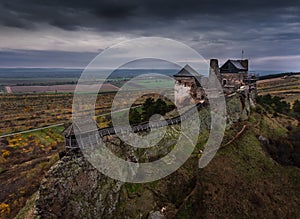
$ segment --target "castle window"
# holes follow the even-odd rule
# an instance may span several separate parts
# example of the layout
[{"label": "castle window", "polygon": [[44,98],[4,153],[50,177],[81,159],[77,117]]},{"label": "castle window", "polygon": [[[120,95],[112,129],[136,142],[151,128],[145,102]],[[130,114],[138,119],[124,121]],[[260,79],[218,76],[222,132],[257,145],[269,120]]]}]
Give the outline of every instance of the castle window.
[{"label": "castle window", "polygon": [[224,87],[227,83],[227,80],[225,79],[223,79],[222,84]]}]

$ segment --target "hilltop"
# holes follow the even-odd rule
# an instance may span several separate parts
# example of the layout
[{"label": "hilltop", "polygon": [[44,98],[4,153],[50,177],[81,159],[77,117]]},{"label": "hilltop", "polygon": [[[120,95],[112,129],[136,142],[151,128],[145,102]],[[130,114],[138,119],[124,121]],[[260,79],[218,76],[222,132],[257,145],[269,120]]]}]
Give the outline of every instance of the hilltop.
[{"label": "hilltop", "polygon": [[271,95],[280,97],[286,101],[292,104],[295,100],[299,100],[300,98],[300,74],[288,74],[286,75],[270,75],[270,77],[262,79],[257,82],[257,88],[258,92],[260,95],[271,94]]},{"label": "hilltop", "polygon": [[[300,214],[299,210],[300,200],[300,173],[299,164],[290,159],[290,154],[299,154],[299,129],[297,120],[280,114],[275,116],[267,111],[259,106],[252,110],[249,118],[235,121],[227,130],[222,145],[217,154],[210,164],[203,169],[198,169],[199,150],[207,138],[207,132],[203,132],[199,137],[199,142],[194,152],[187,162],[176,172],[165,178],[151,183],[141,184],[120,183],[103,175],[96,170],[78,153],[69,152],[50,170],[42,182],[37,198],[36,206],[34,206],[34,197],[28,204],[19,216],[23,219],[26,214],[32,214],[35,210],[38,215],[44,218],[60,217],[71,218],[85,216],[90,217],[102,215],[106,218],[146,218],[150,215],[159,214],[164,215],[169,218],[191,218],[223,217],[265,217],[269,218],[288,217],[295,217]],[[238,99],[234,99],[229,106],[231,112],[239,112]],[[116,149],[122,143],[116,138],[108,138],[112,148]],[[152,155],[154,157],[166,152],[157,147]],[[115,152],[122,154],[122,150],[127,150],[125,145]],[[285,161],[276,158],[275,154],[286,157]]]},{"label": "hilltop", "polygon": [[[288,115],[284,115],[275,111],[274,105],[258,105],[249,112],[250,106],[248,102],[243,110],[241,100],[238,96],[227,103],[228,110],[231,116],[228,121],[230,125],[226,131],[222,146],[217,155],[208,166],[203,169],[198,169],[198,158],[208,135],[208,131],[203,131],[199,137],[199,141],[191,158],[177,171],[166,178],[147,184],[122,184],[104,176],[97,171],[78,153],[67,152],[65,156],[58,157],[58,153],[63,150],[64,139],[60,135],[63,126],[10,137],[2,138],[0,143],[10,154],[2,152],[1,169],[1,174],[3,185],[10,181],[10,186],[4,186],[6,190],[1,203],[1,216],[5,218],[12,218],[27,201],[26,205],[19,213],[17,218],[32,218],[35,214],[45,217],[53,217],[53,213],[64,212],[68,210],[70,214],[63,217],[80,217],[80,215],[107,215],[107,217],[121,217],[138,218],[141,214],[145,219],[150,214],[165,209],[163,213],[168,218],[186,218],[190,215],[203,218],[213,216],[232,217],[279,217],[299,215],[299,170],[299,128],[298,121]],[[60,122],[63,118],[58,118],[53,107],[57,105],[57,110],[64,112],[63,117],[69,117],[71,96],[59,94],[31,94],[21,101],[19,96],[9,95],[1,97],[11,103],[3,111],[12,125],[6,127],[5,132],[22,131],[25,125],[30,125],[27,120],[22,119],[25,115],[20,111],[14,111],[14,105],[25,106],[24,101],[32,104],[30,111],[34,113],[34,121],[42,119],[46,121]],[[141,159],[149,159],[154,160],[171,150],[177,126],[173,126],[168,140]],[[258,94],[266,94],[278,88],[270,84],[262,84],[258,83]],[[207,128],[209,124],[208,111],[202,110],[200,115],[204,122],[202,126]],[[110,137],[105,140],[110,142],[113,151],[122,143],[116,138]],[[121,156],[129,148],[122,144],[122,149],[115,152]],[[98,96],[104,99],[107,105],[110,101],[110,94]],[[105,113],[106,107],[101,106],[97,111]],[[45,117],[39,117],[42,110],[48,113]],[[293,78],[278,79],[289,83]],[[288,86],[287,90],[292,94],[293,86]],[[46,104],[36,104],[35,100]],[[51,169],[42,180],[51,165]],[[22,180],[26,174],[27,181]],[[38,193],[36,193],[40,183],[41,185]],[[136,155],[141,156],[140,150]],[[42,158],[36,160],[37,155]],[[98,120],[103,122],[103,117]],[[22,161],[27,161],[22,165]]]}]

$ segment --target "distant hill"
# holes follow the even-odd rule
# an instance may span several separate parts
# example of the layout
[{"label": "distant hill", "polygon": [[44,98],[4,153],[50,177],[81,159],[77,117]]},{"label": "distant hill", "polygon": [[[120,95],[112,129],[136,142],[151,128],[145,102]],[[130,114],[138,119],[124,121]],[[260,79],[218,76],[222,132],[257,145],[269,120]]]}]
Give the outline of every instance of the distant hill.
[{"label": "distant hill", "polygon": [[300,72],[286,72],[284,73],[271,74],[260,76],[259,75],[259,80],[269,79],[281,77],[288,76],[296,75],[300,75]]}]

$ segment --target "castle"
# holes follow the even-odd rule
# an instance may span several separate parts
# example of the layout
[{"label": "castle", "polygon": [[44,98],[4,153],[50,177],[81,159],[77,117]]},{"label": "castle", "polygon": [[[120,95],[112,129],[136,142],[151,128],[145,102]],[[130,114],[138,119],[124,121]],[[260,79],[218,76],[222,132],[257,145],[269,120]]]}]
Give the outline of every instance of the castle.
[{"label": "castle", "polygon": [[[255,102],[256,92],[256,78],[253,76],[249,76],[248,71],[248,60],[229,60],[219,68],[218,59],[210,59],[210,75],[215,74],[217,80],[221,83],[225,97],[235,93],[239,92],[242,99],[246,98],[251,102]],[[201,104],[207,101],[207,96],[204,90],[208,91],[215,88],[207,88],[207,78],[201,75],[188,65],[187,65],[174,75],[175,81],[174,89],[175,91],[175,104],[184,105],[188,102],[192,101],[198,104]],[[93,132],[98,131],[100,137],[117,134],[123,132],[129,132],[129,128],[119,127],[111,127],[99,129],[95,123],[97,128],[88,132],[84,132],[79,136],[79,140],[88,139],[89,142],[98,142],[99,140]],[[77,140],[74,131],[73,124],[64,130],[65,139],[67,148],[78,148]],[[135,132],[150,130],[152,128],[156,128],[164,126],[159,120],[156,124],[143,123],[133,126],[132,129]],[[172,118],[166,120],[168,125],[178,124],[189,116],[189,110],[182,115]],[[91,124],[96,121],[90,121]],[[80,128],[75,125],[80,131]]]},{"label": "castle", "polygon": [[[239,90],[245,90],[247,94],[252,96],[254,101],[256,94],[256,76],[248,74],[248,60],[227,60],[220,68],[217,59],[210,59],[210,68],[209,75],[214,74],[219,81],[222,86],[225,95],[229,95]],[[197,103],[203,103],[206,99],[206,95],[204,90],[202,86],[206,86],[198,82],[203,80],[204,76],[196,72],[193,68],[187,65],[177,73],[178,74],[173,75],[175,80],[174,91],[175,89],[175,100],[176,104],[184,105],[188,101],[193,101]]]}]

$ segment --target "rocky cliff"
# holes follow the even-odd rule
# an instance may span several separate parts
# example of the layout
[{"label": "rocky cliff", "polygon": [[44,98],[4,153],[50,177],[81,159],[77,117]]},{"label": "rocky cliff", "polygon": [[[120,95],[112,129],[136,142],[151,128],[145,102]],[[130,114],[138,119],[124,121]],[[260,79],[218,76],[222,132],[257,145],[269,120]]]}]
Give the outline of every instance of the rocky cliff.
[{"label": "rocky cliff", "polygon": [[[218,217],[282,217],[299,215],[300,173],[299,168],[293,167],[283,167],[270,158],[263,149],[258,138],[260,134],[265,133],[265,138],[269,138],[270,129],[275,130],[281,130],[279,137],[285,137],[285,128],[278,121],[275,126],[265,115],[261,115],[254,112],[250,115],[250,108],[249,101],[242,95],[237,95],[228,102],[227,110],[228,114],[227,120],[229,125],[224,140],[223,146],[208,166],[203,169],[198,169],[198,162],[204,142],[208,139],[209,111],[205,109],[201,113],[203,131],[192,155],[182,167],[172,174],[160,180],[149,183],[141,184],[124,183],[111,179],[97,171],[82,155],[80,151],[68,151],[50,170],[42,182],[36,199],[35,214],[37,218],[195,218]],[[149,151],[138,149],[133,149],[122,143],[117,137],[110,137],[105,139],[112,151],[120,156],[126,155],[123,159],[130,159],[134,156],[137,160],[145,162],[157,159],[169,152],[174,144],[178,126],[170,127],[167,138],[158,145]],[[273,124],[269,128],[266,124]]]}]

